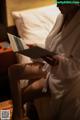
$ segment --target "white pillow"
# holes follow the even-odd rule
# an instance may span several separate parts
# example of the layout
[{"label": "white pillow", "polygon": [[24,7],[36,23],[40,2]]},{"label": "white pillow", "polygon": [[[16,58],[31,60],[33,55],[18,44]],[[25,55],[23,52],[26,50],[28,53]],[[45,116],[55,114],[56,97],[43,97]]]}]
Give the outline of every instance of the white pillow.
[{"label": "white pillow", "polygon": [[18,30],[18,33],[22,39],[27,43],[25,44],[37,44],[37,45],[45,47],[45,41],[54,24],[55,24],[56,18],[60,12],[58,8],[57,9],[56,5],[49,5],[49,6],[37,8],[33,9],[20,11],[16,11],[12,12],[13,17]]}]

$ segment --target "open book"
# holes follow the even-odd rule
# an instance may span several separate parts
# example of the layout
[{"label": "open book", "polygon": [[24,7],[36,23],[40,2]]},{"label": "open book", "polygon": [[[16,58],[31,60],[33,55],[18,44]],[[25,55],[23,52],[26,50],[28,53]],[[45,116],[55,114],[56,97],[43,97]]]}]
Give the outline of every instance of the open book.
[{"label": "open book", "polygon": [[55,53],[49,51],[45,49],[38,46],[34,46],[30,48],[28,48],[30,47],[26,45],[24,41],[25,40],[23,40],[20,38],[16,36],[9,33],[8,32],[9,41],[10,39],[10,44],[12,48],[15,53],[20,53],[26,56],[30,57],[34,59],[41,58],[45,56],[49,56],[47,55],[51,56],[55,54]]}]

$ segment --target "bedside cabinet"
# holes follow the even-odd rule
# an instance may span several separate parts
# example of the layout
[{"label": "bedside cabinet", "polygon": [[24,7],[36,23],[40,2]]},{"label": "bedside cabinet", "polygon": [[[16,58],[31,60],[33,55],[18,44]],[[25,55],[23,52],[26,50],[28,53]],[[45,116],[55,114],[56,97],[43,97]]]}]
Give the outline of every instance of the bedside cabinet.
[{"label": "bedside cabinet", "polygon": [[16,59],[15,55],[12,50],[11,48],[3,48],[5,49],[0,48],[0,74],[2,74],[6,72],[7,72],[9,66],[15,63],[16,63]]},{"label": "bedside cabinet", "polygon": [[0,45],[0,101],[2,101],[9,98],[10,96],[9,80],[8,77],[8,69],[10,65],[11,67],[11,65],[16,63],[16,59],[15,55],[10,47],[7,48],[7,47],[2,46],[1,42]]}]

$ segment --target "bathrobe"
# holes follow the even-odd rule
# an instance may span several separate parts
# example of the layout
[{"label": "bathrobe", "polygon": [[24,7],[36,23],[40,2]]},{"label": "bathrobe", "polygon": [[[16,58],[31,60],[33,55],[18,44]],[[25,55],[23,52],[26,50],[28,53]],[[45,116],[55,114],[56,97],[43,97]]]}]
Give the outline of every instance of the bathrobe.
[{"label": "bathrobe", "polygon": [[46,48],[51,51],[53,51],[60,55],[64,55],[66,59],[65,58],[62,62],[61,60],[58,65],[54,67],[47,64],[46,63],[45,67],[49,74],[48,77],[46,84],[48,84],[50,90],[51,96],[50,105],[48,109],[50,110],[49,115],[49,120],[80,120],[80,10],[78,10],[78,12],[76,14],[69,23],[69,24],[60,31],[60,29],[63,23],[64,18],[62,14],[59,15],[57,19],[56,23],[54,27],[50,33],[46,40]]}]

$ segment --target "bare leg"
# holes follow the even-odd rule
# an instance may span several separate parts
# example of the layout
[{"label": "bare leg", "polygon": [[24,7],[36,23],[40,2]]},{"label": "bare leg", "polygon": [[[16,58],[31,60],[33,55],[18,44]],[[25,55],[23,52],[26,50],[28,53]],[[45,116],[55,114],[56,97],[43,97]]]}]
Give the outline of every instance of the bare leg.
[{"label": "bare leg", "polygon": [[[37,82],[34,83],[27,88],[27,87],[23,90],[23,94],[21,95],[20,80],[23,79],[29,79],[30,76],[32,79],[33,77],[33,72],[32,70],[32,77],[31,76],[31,75],[27,74],[27,72],[29,72],[26,67],[25,65],[14,65],[10,67],[9,70],[10,83],[12,95],[13,103],[14,106],[13,111],[13,116],[14,120],[22,120],[23,118],[22,103],[23,102],[23,104],[26,100],[29,101],[27,100],[32,99],[31,97],[35,98],[37,97],[36,94],[39,93],[41,94],[38,94],[42,96],[41,91],[43,86],[42,83],[42,79],[41,79]],[[30,98],[28,97],[32,94],[33,94]],[[24,97],[23,101],[22,100],[22,96]],[[35,74],[36,76],[36,72],[35,70]],[[25,97],[26,95],[27,93],[27,97]],[[37,69],[35,66],[36,70],[37,70]]]},{"label": "bare leg", "polygon": [[42,77],[46,76],[46,71],[42,71],[42,68],[43,64],[41,63],[36,62],[36,63],[22,64],[17,64],[13,65],[9,68],[10,74],[14,73],[15,74],[15,78],[20,79],[18,80],[23,79],[38,79]]},{"label": "bare leg", "polygon": [[22,99],[23,105],[25,102],[29,102],[35,99],[45,96],[49,95],[49,92],[44,93],[43,91],[42,93],[42,90],[44,86],[44,84],[45,78],[40,78],[42,79],[37,80],[31,84],[27,87],[25,87],[22,91]]},{"label": "bare leg", "polygon": [[20,78],[20,75],[21,74],[17,73],[21,71],[16,72],[18,71],[14,68],[16,67],[12,67],[9,69],[9,73],[10,83],[11,91],[13,103],[13,120],[22,120],[23,118],[22,103],[21,105],[22,101],[21,94],[20,81],[18,80],[21,80],[17,77],[19,76]]}]

